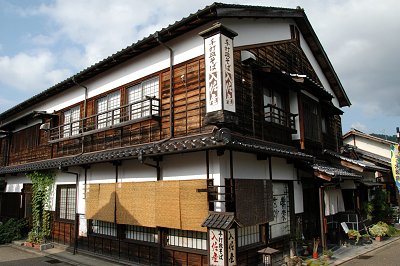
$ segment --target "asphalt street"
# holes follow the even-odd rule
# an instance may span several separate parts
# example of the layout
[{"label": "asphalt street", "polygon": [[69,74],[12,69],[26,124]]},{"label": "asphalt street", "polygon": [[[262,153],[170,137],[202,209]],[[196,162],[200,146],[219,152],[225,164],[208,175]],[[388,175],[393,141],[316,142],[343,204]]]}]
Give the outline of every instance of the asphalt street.
[{"label": "asphalt street", "polygon": [[340,265],[347,266],[356,266],[358,265],[363,266],[367,266],[371,265],[375,266],[377,265],[392,266],[396,266],[400,265],[399,257],[400,241],[398,240],[389,244],[373,250],[369,252],[359,256]]},{"label": "asphalt street", "polygon": [[0,245],[0,265],[8,265],[13,266],[11,265],[19,266],[23,265],[36,266],[44,266],[56,265],[61,266],[72,265],[67,263],[51,258],[38,254],[24,250],[19,249],[10,245]]}]

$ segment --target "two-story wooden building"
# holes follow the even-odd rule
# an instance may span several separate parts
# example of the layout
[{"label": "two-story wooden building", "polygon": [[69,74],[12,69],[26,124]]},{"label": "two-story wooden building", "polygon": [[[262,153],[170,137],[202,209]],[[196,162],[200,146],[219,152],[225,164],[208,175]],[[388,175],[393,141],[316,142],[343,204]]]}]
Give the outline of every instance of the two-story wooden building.
[{"label": "two-story wooden building", "polygon": [[259,258],[257,251],[267,245],[283,249],[288,240],[306,230],[311,237],[319,233],[320,219],[318,202],[320,183],[352,175],[346,171],[327,164],[323,156],[324,148],[337,152],[341,144],[341,107],[351,104],[323,48],[303,10],[299,8],[293,9],[215,3],[133,44],[35,96],[0,114],[0,174],[5,183],[0,213],[4,216],[29,216],[30,181],[25,174],[37,170],[52,170],[56,175],[52,204],[52,235],[55,242],[72,245],[81,250],[141,263],[167,265],[254,265]]}]

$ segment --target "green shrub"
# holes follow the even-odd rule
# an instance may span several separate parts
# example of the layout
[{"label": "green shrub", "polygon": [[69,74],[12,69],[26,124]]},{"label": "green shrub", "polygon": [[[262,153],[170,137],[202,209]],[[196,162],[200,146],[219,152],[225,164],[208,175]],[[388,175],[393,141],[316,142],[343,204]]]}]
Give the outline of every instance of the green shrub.
[{"label": "green shrub", "polygon": [[391,237],[398,236],[400,236],[400,230],[396,229],[394,226],[390,225],[388,226],[389,228],[387,235]]},{"label": "green shrub", "polygon": [[27,222],[23,219],[17,219],[11,218],[0,225],[0,244],[9,243],[15,240],[23,238],[22,237],[22,231],[26,228],[27,224]]},{"label": "green shrub", "polygon": [[369,232],[370,232],[372,236],[383,236],[387,235],[389,231],[389,227],[385,222],[379,221],[379,222],[375,224],[370,228],[369,227]]}]

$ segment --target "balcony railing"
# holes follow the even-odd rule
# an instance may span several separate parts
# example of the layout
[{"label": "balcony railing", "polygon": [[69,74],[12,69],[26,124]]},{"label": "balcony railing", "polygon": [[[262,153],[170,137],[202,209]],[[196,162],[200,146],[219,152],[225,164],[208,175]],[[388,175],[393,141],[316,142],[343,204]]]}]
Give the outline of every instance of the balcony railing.
[{"label": "balcony railing", "polygon": [[295,122],[295,117],[297,116],[296,114],[292,114],[282,109],[270,104],[264,106],[264,113],[265,121],[281,125],[294,131],[296,131]]},{"label": "balcony railing", "polygon": [[154,97],[146,97],[146,99],[134,102],[127,105],[93,115],[73,122],[60,125],[50,129],[50,142],[57,142],[63,140],[75,138],[91,134],[109,129],[123,126],[151,118],[160,116],[160,100]]}]

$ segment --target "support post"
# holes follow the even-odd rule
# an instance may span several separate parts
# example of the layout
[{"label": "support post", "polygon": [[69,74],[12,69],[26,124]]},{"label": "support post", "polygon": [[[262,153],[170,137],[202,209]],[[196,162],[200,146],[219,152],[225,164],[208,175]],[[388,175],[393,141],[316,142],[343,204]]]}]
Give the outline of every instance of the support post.
[{"label": "support post", "polygon": [[324,213],[324,199],[323,195],[324,191],[323,186],[319,187],[319,200],[320,218],[320,228],[321,238],[321,242],[323,249],[326,249],[326,239],[324,221],[325,216]]}]

